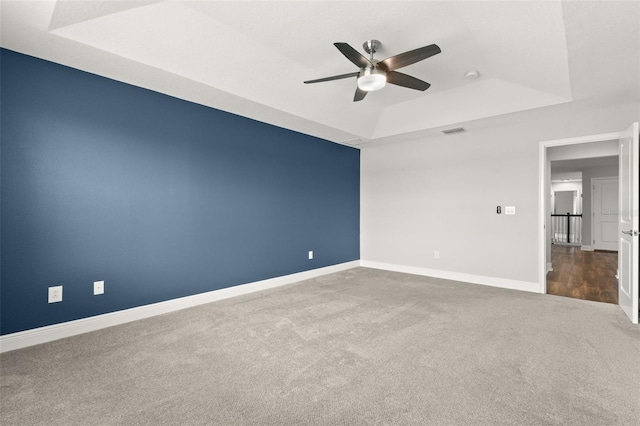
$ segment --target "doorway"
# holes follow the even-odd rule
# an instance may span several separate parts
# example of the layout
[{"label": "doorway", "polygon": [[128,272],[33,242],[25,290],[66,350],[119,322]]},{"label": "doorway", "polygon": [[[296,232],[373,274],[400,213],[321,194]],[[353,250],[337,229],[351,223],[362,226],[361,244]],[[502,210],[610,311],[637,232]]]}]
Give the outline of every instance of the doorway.
[{"label": "doorway", "polygon": [[[568,147],[550,147],[547,152],[551,170],[550,215],[548,224],[551,228],[551,266],[546,278],[547,294],[618,304],[617,271],[617,218],[615,214],[618,204],[618,193],[617,176],[619,172],[618,140],[591,143],[587,146],[579,143]],[[588,229],[583,229],[583,221],[587,223]],[[583,210],[583,198],[586,202]]]},{"label": "doorway", "polygon": [[[610,141],[613,146],[617,146],[616,155],[624,157],[625,161],[619,160],[620,175],[626,178],[620,180],[620,203],[633,207],[615,212],[618,219],[619,229],[625,228],[621,232],[626,235],[636,236],[638,221],[636,215],[627,225],[621,211],[637,212],[638,170],[637,152],[638,148],[638,123],[634,123],[630,128],[621,132],[541,142],[539,146],[539,283],[541,293],[547,293],[548,287],[547,274],[554,269],[552,256],[550,218],[552,213],[551,186],[551,164],[550,149],[554,148],[558,152],[575,150],[577,145],[582,145],[583,154],[604,142]],[[616,278],[618,290],[618,304],[633,323],[638,323],[638,264],[636,260],[638,245],[636,240],[618,236],[618,248],[622,244],[623,249],[635,255],[621,254],[623,262],[618,268],[626,271],[624,275],[620,274]],[[592,214],[584,214],[583,234],[588,236],[581,247],[572,250],[584,254],[595,250],[592,245],[591,224]],[[591,195],[591,191],[584,191],[583,207],[591,206],[591,199],[587,200],[587,194]],[[584,182],[590,182],[591,178],[584,175]],[[613,255],[620,262],[620,257],[614,251]],[[627,156],[634,161],[626,161]],[[632,201],[625,203],[627,198]],[[631,241],[625,245],[626,240]]]}]

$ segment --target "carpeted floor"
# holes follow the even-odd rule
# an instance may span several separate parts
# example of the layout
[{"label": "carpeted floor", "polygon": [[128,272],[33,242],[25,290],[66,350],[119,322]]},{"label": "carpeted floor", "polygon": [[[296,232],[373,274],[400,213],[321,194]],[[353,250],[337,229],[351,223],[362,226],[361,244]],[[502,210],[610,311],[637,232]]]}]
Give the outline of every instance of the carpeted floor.
[{"label": "carpeted floor", "polygon": [[630,323],[617,305],[520,292],[363,268],[357,268],[284,287],[227,300],[11,352],[1,354],[1,421],[3,425],[161,425],[242,424],[265,425],[339,424],[462,425],[637,425],[640,417],[640,329]]}]

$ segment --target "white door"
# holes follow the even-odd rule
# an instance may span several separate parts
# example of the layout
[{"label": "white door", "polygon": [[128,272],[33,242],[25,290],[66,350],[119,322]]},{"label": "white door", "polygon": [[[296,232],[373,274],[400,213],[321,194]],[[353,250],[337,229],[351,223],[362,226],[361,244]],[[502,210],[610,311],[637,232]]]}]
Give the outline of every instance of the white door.
[{"label": "white door", "polygon": [[595,249],[617,251],[618,249],[619,234],[618,227],[619,187],[618,178],[594,178],[592,181],[592,230],[593,240],[592,247]]},{"label": "white door", "polygon": [[634,324],[638,324],[639,295],[638,288],[638,235],[639,223],[638,219],[639,209],[638,196],[639,184],[639,124],[636,122],[625,132],[620,140],[619,199],[619,227],[620,231],[619,240],[619,305],[628,316]]}]

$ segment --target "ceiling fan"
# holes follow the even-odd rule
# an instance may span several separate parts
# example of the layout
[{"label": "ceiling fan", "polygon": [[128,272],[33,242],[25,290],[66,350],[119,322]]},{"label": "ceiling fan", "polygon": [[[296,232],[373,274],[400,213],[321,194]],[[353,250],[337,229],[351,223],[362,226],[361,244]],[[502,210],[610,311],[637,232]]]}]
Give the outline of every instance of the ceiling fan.
[{"label": "ceiling fan", "polygon": [[312,80],[304,81],[305,84],[316,83],[353,77],[357,77],[357,86],[353,102],[362,101],[368,92],[381,89],[388,83],[417,90],[424,91],[430,87],[429,83],[408,75],[395,71],[398,69],[420,61],[440,53],[441,49],[437,45],[433,44],[399,54],[380,61],[373,58],[374,53],[381,46],[381,42],[377,40],[366,40],[363,45],[364,50],[371,55],[369,60],[348,44],[343,42],[334,43],[337,49],[354,64],[361,69],[357,72],[344,74]]}]

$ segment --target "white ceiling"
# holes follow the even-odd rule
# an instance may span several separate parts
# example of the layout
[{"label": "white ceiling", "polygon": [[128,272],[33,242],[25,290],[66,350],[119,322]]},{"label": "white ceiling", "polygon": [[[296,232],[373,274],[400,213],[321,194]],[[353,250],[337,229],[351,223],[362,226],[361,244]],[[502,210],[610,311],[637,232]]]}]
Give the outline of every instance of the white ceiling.
[{"label": "white ceiling", "polygon": [[619,157],[615,154],[614,156],[583,158],[567,160],[551,161],[551,181],[554,182],[570,180],[571,181],[582,181],[582,177],[584,169],[600,167],[614,167],[617,169],[619,165]]},{"label": "white ceiling", "polygon": [[586,168],[616,166],[618,166],[619,162],[619,156],[608,156],[606,157],[597,157],[555,161],[551,162],[551,167],[552,173],[571,172],[581,171]]},{"label": "white ceiling", "polygon": [[[640,100],[640,1],[418,1],[348,2],[324,1],[0,1],[1,46],[167,94],[345,144],[358,145],[451,127],[472,121],[569,102],[584,101],[623,102]],[[390,85],[354,104],[355,78],[305,85],[305,80],[358,71],[332,44],[345,41],[364,54],[362,43],[371,37],[383,42],[376,58],[380,59],[435,42],[443,53],[400,70],[432,84],[425,93]],[[479,70],[481,78],[471,81],[463,77],[468,70]]]}]

